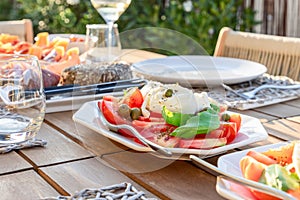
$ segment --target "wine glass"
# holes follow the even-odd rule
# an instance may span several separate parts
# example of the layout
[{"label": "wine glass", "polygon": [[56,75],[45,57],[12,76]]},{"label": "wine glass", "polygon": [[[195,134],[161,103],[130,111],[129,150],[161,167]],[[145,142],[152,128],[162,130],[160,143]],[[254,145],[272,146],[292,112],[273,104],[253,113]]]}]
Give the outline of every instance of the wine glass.
[{"label": "wine glass", "polygon": [[91,2],[93,6],[98,12],[102,17],[108,25],[108,44],[109,52],[111,51],[112,41],[112,34],[113,28],[115,21],[117,21],[124,11],[127,9],[131,2],[131,0],[91,0]]},{"label": "wine glass", "polygon": [[7,145],[13,143],[19,143],[34,138],[40,128],[44,118],[46,101],[43,86],[42,71],[36,56],[24,55],[14,55],[0,54],[0,145]]}]

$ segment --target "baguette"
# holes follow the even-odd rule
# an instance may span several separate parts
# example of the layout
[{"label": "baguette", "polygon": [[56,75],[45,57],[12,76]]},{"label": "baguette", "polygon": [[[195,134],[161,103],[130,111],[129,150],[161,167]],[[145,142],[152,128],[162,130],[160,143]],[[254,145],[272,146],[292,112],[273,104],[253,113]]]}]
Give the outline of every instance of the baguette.
[{"label": "baguette", "polygon": [[115,63],[108,65],[93,63],[91,64],[81,64],[67,68],[62,71],[61,78],[61,84],[64,85],[72,84],[85,85],[97,84],[99,83],[115,81],[120,80],[130,79],[134,76],[132,76],[132,72],[128,63]]}]

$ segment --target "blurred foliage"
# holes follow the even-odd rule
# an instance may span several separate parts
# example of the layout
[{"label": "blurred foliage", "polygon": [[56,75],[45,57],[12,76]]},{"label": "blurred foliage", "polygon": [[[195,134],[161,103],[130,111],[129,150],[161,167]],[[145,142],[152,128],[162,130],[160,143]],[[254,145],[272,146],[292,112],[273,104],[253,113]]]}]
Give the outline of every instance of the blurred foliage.
[{"label": "blurred foliage", "polygon": [[96,10],[92,6],[89,0],[14,0],[17,2],[15,6],[13,17],[17,19],[23,18],[27,18],[33,21],[35,35],[39,32],[46,31],[50,33],[81,33],[85,34],[86,29],[85,25],[89,23],[103,23],[103,22]]},{"label": "blurred foliage", "polygon": [[[250,30],[257,23],[254,19],[254,11],[248,8],[243,10],[243,0],[133,0],[130,6],[127,10],[120,18],[118,22],[120,32],[137,28],[146,27],[160,27],[175,30],[190,37],[205,48],[209,54],[213,53],[219,30],[226,25],[236,30]],[[13,19],[29,18],[33,20],[35,34],[42,31],[47,31],[51,33],[85,33],[85,25],[95,23],[104,23],[101,17],[92,6],[89,0],[13,0],[16,2],[12,13],[9,17]],[[173,39],[169,39],[164,42],[174,43]],[[143,40],[148,39],[143,36]],[[1,3],[6,2],[2,0]],[[157,37],[162,36],[158,34]],[[2,5],[0,4],[2,10]]]},{"label": "blurred foliage", "polygon": [[[246,31],[250,31],[252,27],[258,23],[254,18],[255,12],[248,8],[243,8],[243,0],[163,0],[148,0],[146,4],[144,0],[133,0],[133,1],[128,10],[122,17],[122,23],[119,23],[120,30],[128,30],[136,28],[149,26],[166,28],[175,30],[188,36],[202,45],[210,55],[212,54],[216,43],[219,31],[222,27],[227,26],[237,30]],[[169,39],[164,42],[176,42],[171,39]],[[178,44],[179,47],[185,47]]]},{"label": "blurred foliage", "polygon": [[11,11],[13,10],[14,2],[13,0],[1,0],[0,3],[1,12],[0,13],[0,21],[2,21],[9,20],[10,18]]}]

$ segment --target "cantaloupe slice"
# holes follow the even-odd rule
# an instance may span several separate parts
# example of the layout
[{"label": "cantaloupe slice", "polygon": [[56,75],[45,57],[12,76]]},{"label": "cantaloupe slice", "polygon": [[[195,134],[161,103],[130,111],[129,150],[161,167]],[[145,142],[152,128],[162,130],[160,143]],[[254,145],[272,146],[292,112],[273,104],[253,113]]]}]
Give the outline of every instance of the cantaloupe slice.
[{"label": "cantaloupe slice", "polygon": [[54,47],[56,54],[55,59],[53,59],[57,62],[61,60],[60,59],[65,55],[65,48],[62,46],[57,46],[55,47]]},{"label": "cantaloupe slice", "polygon": [[271,158],[275,160],[280,164],[283,166],[287,165],[292,163],[292,158],[295,142],[292,142],[288,144],[280,147],[281,148],[272,149],[270,149],[262,154],[266,155]]},{"label": "cantaloupe slice", "polygon": [[295,171],[299,178],[300,176],[300,142],[296,142],[294,146],[293,155],[292,154],[293,165],[295,169]]},{"label": "cantaloupe slice", "polygon": [[33,47],[32,45],[29,49],[28,54],[37,56],[39,60],[40,59],[42,58],[42,48],[38,46],[33,45]]},{"label": "cantaloupe slice", "polygon": [[65,48],[63,49],[66,50],[69,44],[69,39],[64,38],[60,38],[57,42],[56,40],[56,44],[55,42],[54,47],[60,46]]},{"label": "cantaloupe slice", "polygon": [[79,48],[77,47],[72,47],[74,48],[69,48],[71,49],[67,50],[66,54],[69,56],[75,55],[79,55]]},{"label": "cantaloupe slice", "polygon": [[19,37],[15,35],[6,34],[2,33],[1,35],[0,33],[0,41],[5,44],[6,43],[10,43],[14,45],[15,44],[19,41]]},{"label": "cantaloupe slice", "polygon": [[46,66],[46,70],[47,69],[55,73],[60,74],[61,74],[61,73],[65,68],[69,67],[74,66],[80,63],[80,59],[78,54],[73,54],[73,55],[68,57],[68,59],[63,61],[51,64]]},{"label": "cantaloupe slice", "polygon": [[38,33],[36,36],[36,40],[35,45],[42,47],[46,47],[49,46],[49,33],[47,32],[40,32],[42,33]]}]

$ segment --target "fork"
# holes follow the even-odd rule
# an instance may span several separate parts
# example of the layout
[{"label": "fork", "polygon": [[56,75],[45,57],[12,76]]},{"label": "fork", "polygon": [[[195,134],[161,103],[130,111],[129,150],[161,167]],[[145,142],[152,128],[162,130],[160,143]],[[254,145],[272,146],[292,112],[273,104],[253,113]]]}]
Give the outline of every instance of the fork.
[{"label": "fork", "polygon": [[170,157],[172,156],[172,152],[171,152],[167,149],[150,141],[149,141],[142,136],[136,129],[129,125],[125,124],[120,124],[118,125],[112,124],[106,120],[101,111],[99,109],[98,112],[100,119],[110,130],[115,131],[119,130],[120,129],[126,129],[128,130],[141,141],[141,142],[154,151],[164,155],[165,156]]},{"label": "fork", "polygon": [[247,100],[249,99],[253,99],[258,91],[269,88],[278,89],[300,89],[300,84],[290,85],[269,85],[271,84],[262,85],[250,91],[246,92],[238,92],[233,89],[227,85],[223,84],[222,85],[226,90],[230,91],[238,96],[242,97],[242,98]]},{"label": "fork", "polygon": [[256,93],[261,90],[264,89],[270,88],[277,89],[300,89],[300,84],[290,85],[273,85],[265,84],[267,85],[262,85],[250,91],[242,93],[245,96],[250,99],[254,98]]},{"label": "fork", "polygon": [[287,199],[292,200],[296,200],[294,197],[289,194],[285,192],[269,186],[261,183],[250,180],[231,174],[224,171],[213,165],[194,155],[190,155],[190,158],[196,165],[205,170],[207,170],[207,168],[212,171],[213,174],[220,175],[225,177],[230,180],[247,186],[258,190],[268,194],[274,196],[287,200]]}]

